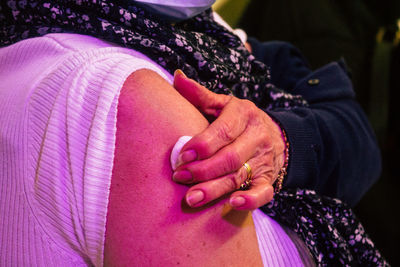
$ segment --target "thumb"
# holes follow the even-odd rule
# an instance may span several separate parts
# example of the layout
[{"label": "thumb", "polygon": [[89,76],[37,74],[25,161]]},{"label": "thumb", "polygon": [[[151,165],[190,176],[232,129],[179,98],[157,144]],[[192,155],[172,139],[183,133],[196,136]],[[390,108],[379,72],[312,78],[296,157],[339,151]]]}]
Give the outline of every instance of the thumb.
[{"label": "thumb", "polygon": [[221,94],[217,94],[212,92],[192,79],[189,78],[179,69],[174,72],[174,88],[186,99],[193,105],[201,112],[205,114],[213,116],[217,118],[221,111],[224,107],[229,101],[231,97],[226,95]]}]

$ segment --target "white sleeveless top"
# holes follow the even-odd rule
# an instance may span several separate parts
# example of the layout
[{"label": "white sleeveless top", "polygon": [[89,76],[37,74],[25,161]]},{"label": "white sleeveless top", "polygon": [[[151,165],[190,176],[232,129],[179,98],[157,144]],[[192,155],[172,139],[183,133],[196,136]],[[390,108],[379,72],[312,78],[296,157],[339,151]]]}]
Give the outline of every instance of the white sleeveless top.
[{"label": "white sleeveless top", "polygon": [[[73,34],[50,34],[43,37],[28,39],[5,48],[0,48],[0,266],[102,266],[107,209],[112,172],[115,142],[117,103],[120,89],[128,75],[141,68],[151,69],[171,83],[172,76],[141,53],[91,37]],[[303,266],[295,245],[279,224],[263,214],[255,212],[254,217],[261,252],[265,266]]]}]

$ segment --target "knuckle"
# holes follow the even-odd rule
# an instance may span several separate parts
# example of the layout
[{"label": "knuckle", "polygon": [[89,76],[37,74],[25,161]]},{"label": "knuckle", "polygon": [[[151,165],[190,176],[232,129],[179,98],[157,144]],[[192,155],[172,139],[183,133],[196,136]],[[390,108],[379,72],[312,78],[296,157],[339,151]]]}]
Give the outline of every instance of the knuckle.
[{"label": "knuckle", "polygon": [[267,187],[267,185],[261,193],[260,191],[260,194],[257,200],[259,200],[256,202],[258,202],[257,206],[261,206],[266,204],[270,202],[273,198],[274,194],[273,193],[274,191],[272,186]]},{"label": "knuckle", "polygon": [[196,151],[198,154],[199,159],[202,159],[207,158],[212,155],[214,151],[213,150],[211,146],[210,147],[210,142],[204,139],[198,139],[196,143]]},{"label": "knuckle", "polygon": [[247,112],[251,114],[252,113],[256,111],[257,109],[256,105],[251,101],[246,99],[242,99],[240,105],[241,103],[241,107]]},{"label": "knuckle", "polygon": [[239,153],[236,150],[232,149],[224,153],[223,157],[218,157],[218,159],[209,159],[202,161],[197,164],[193,164],[187,167],[191,170],[194,180],[198,182],[199,181],[204,181],[216,178],[226,174],[235,173],[241,166],[241,161]]},{"label": "knuckle", "polygon": [[266,204],[272,201],[272,200],[274,196],[273,190],[272,190],[268,192],[265,199],[265,204]]},{"label": "knuckle", "polygon": [[262,143],[268,143],[270,138],[270,134],[267,128],[261,127],[262,128],[257,131],[258,132],[259,132],[258,138],[264,142]]},{"label": "knuckle", "polygon": [[222,121],[217,129],[217,133],[216,134],[219,139],[226,143],[228,143],[232,142],[235,138],[233,129],[234,125],[233,125],[229,122],[225,121]]},{"label": "knuckle", "polygon": [[259,109],[254,103],[248,100],[242,100],[240,113],[245,115],[249,121],[247,122],[253,126],[262,127],[260,126],[264,125],[263,120],[263,116],[259,116],[262,114],[264,114],[264,112]]},{"label": "knuckle", "polygon": [[232,149],[226,153],[226,154],[224,158],[225,164],[225,172],[231,172],[238,169],[241,165],[241,159],[239,154],[236,150]]},{"label": "knuckle", "polygon": [[239,188],[241,183],[240,176],[236,174],[232,174],[228,176],[228,179],[226,179],[227,187],[231,189],[231,190],[235,190]]},{"label": "knuckle", "polygon": [[203,166],[205,165],[201,164],[192,170],[193,180],[196,182],[200,182],[208,180],[211,178],[213,178],[211,173],[210,172],[210,168],[207,166]]}]

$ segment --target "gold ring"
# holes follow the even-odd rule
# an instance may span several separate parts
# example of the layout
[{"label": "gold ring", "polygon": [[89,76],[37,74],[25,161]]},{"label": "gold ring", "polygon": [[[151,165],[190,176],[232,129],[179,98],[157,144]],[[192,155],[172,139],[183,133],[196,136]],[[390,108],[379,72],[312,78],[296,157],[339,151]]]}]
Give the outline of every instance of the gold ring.
[{"label": "gold ring", "polygon": [[245,168],[247,172],[247,179],[252,179],[252,170],[249,164],[247,162],[242,165],[245,167]]},{"label": "gold ring", "polygon": [[252,170],[249,164],[247,162],[243,164],[243,166],[246,170],[247,174],[246,180],[241,184],[239,189],[241,190],[245,190],[249,189],[250,186],[252,182]]}]

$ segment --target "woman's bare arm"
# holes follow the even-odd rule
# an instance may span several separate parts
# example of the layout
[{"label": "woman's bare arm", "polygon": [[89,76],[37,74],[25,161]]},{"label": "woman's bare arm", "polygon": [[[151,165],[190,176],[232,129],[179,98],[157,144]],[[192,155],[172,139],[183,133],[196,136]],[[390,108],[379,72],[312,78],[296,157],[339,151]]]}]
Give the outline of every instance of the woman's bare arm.
[{"label": "woman's bare arm", "polygon": [[117,126],[116,146],[107,222],[105,250],[105,264],[115,266],[125,265],[134,266],[168,266],[175,265],[188,266],[262,266],[254,226],[249,212],[231,210],[225,199],[199,210],[189,208],[184,203],[183,199],[188,187],[171,182],[172,172],[169,162],[169,154],[175,142],[181,135],[194,135],[204,130],[208,125],[207,120],[167,82],[157,74],[149,70],[140,70],[130,75],[123,86],[119,100]]}]

